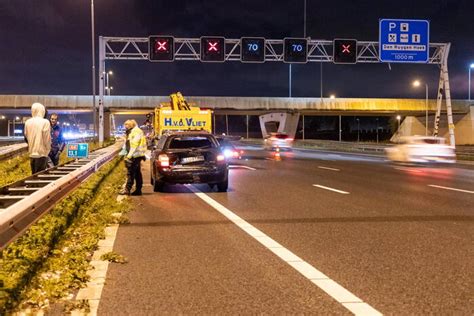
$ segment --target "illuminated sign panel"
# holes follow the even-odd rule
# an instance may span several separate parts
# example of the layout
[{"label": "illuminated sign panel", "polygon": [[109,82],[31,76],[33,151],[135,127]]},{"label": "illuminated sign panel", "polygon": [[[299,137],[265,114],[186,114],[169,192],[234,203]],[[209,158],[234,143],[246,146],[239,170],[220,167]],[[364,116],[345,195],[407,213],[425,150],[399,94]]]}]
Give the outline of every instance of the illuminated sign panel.
[{"label": "illuminated sign panel", "polygon": [[353,39],[334,39],[333,44],[333,62],[337,64],[353,64],[357,62],[357,40]]},{"label": "illuminated sign panel", "polygon": [[154,61],[169,62],[174,60],[174,38],[171,36],[149,36],[149,60]]},{"label": "illuminated sign panel", "polygon": [[202,62],[224,62],[225,58],[225,37],[201,37],[200,41],[201,45],[200,46],[200,58]]},{"label": "illuminated sign panel", "polygon": [[241,61],[249,63],[261,63],[265,61],[265,38],[243,37],[241,40]]},{"label": "illuminated sign panel", "polygon": [[289,63],[307,63],[307,53],[308,43],[307,39],[303,38],[284,38],[284,62]]}]

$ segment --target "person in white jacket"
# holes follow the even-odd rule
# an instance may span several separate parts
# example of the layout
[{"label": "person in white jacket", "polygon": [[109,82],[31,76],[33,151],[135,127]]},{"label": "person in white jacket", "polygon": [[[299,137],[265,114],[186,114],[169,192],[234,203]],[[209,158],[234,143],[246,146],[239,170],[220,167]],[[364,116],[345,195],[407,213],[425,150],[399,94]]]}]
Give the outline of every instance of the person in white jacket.
[{"label": "person in white jacket", "polygon": [[46,110],[44,106],[40,103],[33,103],[31,108],[32,114],[32,118],[28,119],[25,123],[24,131],[25,139],[28,144],[29,153],[32,175],[48,168],[48,155],[51,149],[51,131],[50,133],[51,126],[49,121],[44,118]]}]

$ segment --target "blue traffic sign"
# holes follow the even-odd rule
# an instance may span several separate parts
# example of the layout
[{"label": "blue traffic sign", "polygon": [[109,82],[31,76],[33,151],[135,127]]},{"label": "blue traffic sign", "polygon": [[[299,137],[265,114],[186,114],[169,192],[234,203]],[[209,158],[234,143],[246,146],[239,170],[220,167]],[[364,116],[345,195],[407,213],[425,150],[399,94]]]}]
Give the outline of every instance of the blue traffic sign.
[{"label": "blue traffic sign", "polygon": [[89,149],[89,144],[85,143],[68,143],[66,147],[67,153],[67,157],[72,158],[86,158],[88,157]]},{"label": "blue traffic sign", "polygon": [[388,19],[381,19],[379,22],[379,57],[381,62],[417,63],[427,63],[429,59],[429,21],[425,20]]}]

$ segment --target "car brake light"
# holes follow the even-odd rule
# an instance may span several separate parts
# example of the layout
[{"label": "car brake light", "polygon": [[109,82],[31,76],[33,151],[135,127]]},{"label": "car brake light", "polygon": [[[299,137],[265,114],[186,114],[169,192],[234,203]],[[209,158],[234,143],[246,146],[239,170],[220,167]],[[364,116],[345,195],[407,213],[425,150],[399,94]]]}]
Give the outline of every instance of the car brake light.
[{"label": "car brake light", "polygon": [[169,167],[169,158],[166,154],[162,154],[158,156],[158,160],[159,162],[161,167]]},{"label": "car brake light", "polygon": [[216,159],[219,163],[220,162],[225,160],[225,156],[221,154],[220,154],[218,155],[217,155]]}]

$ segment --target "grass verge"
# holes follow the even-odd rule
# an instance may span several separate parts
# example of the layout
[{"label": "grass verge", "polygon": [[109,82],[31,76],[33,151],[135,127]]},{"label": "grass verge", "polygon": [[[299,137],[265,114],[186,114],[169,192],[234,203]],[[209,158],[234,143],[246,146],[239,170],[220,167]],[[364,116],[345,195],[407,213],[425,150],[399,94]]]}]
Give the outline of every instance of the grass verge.
[{"label": "grass verge", "polygon": [[46,309],[52,302],[72,300],[73,292],[82,286],[88,279],[87,271],[92,252],[96,249],[99,239],[103,238],[106,225],[118,221],[117,217],[111,214],[119,212],[126,212],[129,208],[128,199],[121,203],[110,197],[114,197],[121,188],[125,174],[125,168],[119,165],[120,159],[116,159],[104,166],[69,196],[55,206],[52,211],[30,228],[28,232],[9,246],[2,252],[0,260],[0,314],[9,313],[17,309],[31,308],[36,309]]}]

